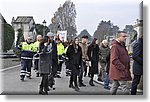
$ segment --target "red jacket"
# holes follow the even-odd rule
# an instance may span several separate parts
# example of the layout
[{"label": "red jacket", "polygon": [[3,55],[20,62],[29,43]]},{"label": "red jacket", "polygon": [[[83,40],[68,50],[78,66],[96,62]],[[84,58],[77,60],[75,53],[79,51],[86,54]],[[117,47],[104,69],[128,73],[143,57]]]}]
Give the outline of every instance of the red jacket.
[{"label": "red jacket", "polygon": [[118,41],[114,40],[112,43],[111,53],[110,60],[110,65],[109,76],[110,80],[115,80],[124,81],[128,81],[132,80],[130,72],[130,59],[128,55],[128,53],[124,44],[119,43]]}]

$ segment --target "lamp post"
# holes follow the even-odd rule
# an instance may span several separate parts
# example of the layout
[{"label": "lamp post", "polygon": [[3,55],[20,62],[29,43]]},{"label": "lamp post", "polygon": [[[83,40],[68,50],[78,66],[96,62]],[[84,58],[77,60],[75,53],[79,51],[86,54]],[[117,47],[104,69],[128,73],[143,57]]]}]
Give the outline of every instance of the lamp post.
[{"label": "lamp post", "polygon": [[43,36],[45,36],[46,25],[46,21],[45,20],[41,23],[43,23]]}]

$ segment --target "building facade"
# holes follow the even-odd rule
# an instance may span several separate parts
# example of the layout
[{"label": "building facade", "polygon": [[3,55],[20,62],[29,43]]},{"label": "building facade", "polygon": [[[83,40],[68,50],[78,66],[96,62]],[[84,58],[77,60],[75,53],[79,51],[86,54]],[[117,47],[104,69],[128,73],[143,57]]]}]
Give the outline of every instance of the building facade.
[{"label": "building facade", "polygon": [[22,30],[24,40],[26,40],[28,36],[34,37],[33,38],[34,41],[36,34],[35,28],[35,24],[34,20],[32,16],[19,16],[15,19],[13,16],[12,23],[12,27],[14,28],[15,34],[15,44],[16,46],[16,42],[18,38],[18,34],[20,29]]}]

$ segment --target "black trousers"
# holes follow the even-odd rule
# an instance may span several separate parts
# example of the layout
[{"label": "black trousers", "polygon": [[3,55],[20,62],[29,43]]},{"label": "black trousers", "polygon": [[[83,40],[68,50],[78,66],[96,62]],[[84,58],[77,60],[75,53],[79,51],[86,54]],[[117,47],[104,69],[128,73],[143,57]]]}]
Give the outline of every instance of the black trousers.
[{"label": "black trousers", "polygon": [[137,87],[140,82],[141,75],[134,75],[134,78],[132,82],[131,93],[131,95],[136,95],[137,91]]},{"label": "black trousers", "polygon": [[62,66],[63,62],[59,62],[57,71],[61,72],[62,68]]},{"label": "black trousers", "polygon": [[44,91],[48,91],[48,74],[41,74],[42,78],[41,82],[40,87],[41,88],[43,89],[44,87]]},{"label": "black trousers", "polygon": [[70,80],[70,84],[74,85],[73,84],[74,82],[75,87],[78,87],[77,80],[77,74],[75,74],[71,73]]},{"label": "black trousers", "polygon": [[74,82],[75,87],[78,87],[77,81],[77,77],[79,73],[79,70],[78,65],[71,65],[71,70],[72,68],[71,73],[70,80],[70,84],[74,84],[72,83]]},{"label": "black trousers", "polygon": [[38,67],[39,59],[35,59],[34,62],[34,69],[37,70],[38,70]]},{"label": "black trousers", "polygon": [[52,74],[54,78],[56,74],[57,73],[58,65],[53,59],[52,61]]}]

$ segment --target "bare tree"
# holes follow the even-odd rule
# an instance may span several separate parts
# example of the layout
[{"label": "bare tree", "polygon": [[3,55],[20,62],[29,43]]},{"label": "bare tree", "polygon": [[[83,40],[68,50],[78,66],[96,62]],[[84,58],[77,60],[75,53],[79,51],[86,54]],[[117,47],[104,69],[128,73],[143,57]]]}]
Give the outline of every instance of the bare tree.
[{"label": "bare tree", "polygon": [[60,6],[56,12],[54,14],[53,18],[51,20],[52,24],[50,24],[51,26],[50,28],[53,33],[56,33],[58,29],[59,30],[67,30],[69,40],[72,36],[75,36],[77,31],[76,30],[76,21],[75,23],[76,13],[75,4],[69,0],[67,1],[63,4],[63,6],[60,5]]}]

